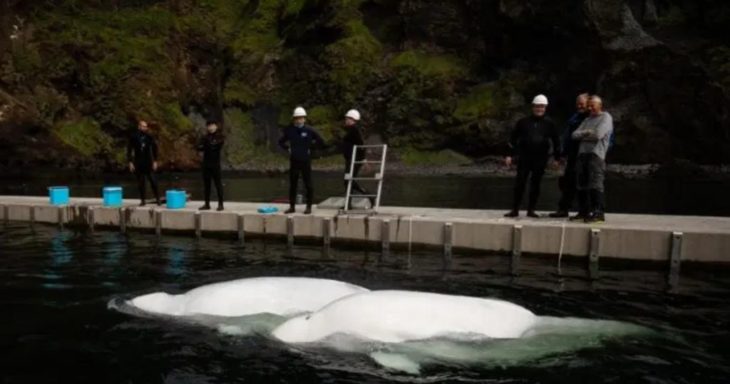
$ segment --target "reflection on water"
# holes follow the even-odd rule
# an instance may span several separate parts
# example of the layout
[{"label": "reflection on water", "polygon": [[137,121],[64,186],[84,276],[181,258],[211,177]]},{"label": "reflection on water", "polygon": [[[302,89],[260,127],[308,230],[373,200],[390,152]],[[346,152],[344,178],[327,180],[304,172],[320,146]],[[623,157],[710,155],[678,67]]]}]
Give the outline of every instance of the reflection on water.
[{"label": "reflection on water", "polygon": [[[296,351],[261,336],[224,335],[214,329],[155,318],[138,318],[106,309],[109,301],[116,297],[129,297],[160,290],[176,293],[214,282],[257,276],[304,276],[337,279],[375,289],[402,289],[499,298],[521,305],[542,316],[573,317],[621,321],[647,327],[663,336],[659,338],[632,338],[510,365],[474,366],[439,364],[424,366],[421,381],[542,382],[625,382],[679,383],[684,382],[725,383],[730,373],[730,276],[723,270],[700,271],[684,270],[679,290],[671,295],[664,292],[665,271],[626,269],[621,266],[603,270],[599,282],[585,280],[584,263],[564,260],[562,277],[557,276],[554,260],[523,257],[524,274],[515,279],[509,275],[509,257],[490,254],[454,254],[449,270],[444,271],[441,254],[413,251],[409,268],[407,252],[392,251],[389,256],[353,249],[332,248],[326,258],[320,247],[296,246],[291,252],[280,242],[253,242],[244,247],[230,241],[165,237],[141,234],[82,233],[41,226],[32,231],[26,224],[0,227],[0,304],[8,317],[1,330],[4,349],[3,383],[60,382],[178,383],[283,382],[297,383],[414,381],[406,375],[382,369],[367,356],[333,351]],[[535,348],[553,340],[537,338]],[[530,355],[532,346],[514,353]],[[438,352],[452,347],[439,345]]]}]

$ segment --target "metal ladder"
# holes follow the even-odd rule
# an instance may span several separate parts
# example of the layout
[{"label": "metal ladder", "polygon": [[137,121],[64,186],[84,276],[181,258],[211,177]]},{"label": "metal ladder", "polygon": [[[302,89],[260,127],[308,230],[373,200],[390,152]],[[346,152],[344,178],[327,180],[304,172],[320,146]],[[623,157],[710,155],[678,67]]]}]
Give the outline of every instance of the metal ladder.
[{"label": "metal ladder", "polygon": [[[375,202],[370,210],[375,211],[379,208],[383,182],[387,151],[387,145],[355,145],[353,149],[350,165],[350,170],[349,174],[345,174],[345,179],[347,182],[347,186],[345,200],[344,211],[350,211],[350,201],[352,197],[356,197],[375,198]],[[360,194],[352,195],[352,184],[356,181],[376,181],[378,182],[376,194],[370,194],[364,195]],[[380,168],[378,173],[371,177],[355,177],[354,174],[356,164],[379,164]],[[381,149],[381,154],[380,161],[370,161],[366,159],[359,161],[356,160],[357,150],[365,150],[369,148],[372,149]]]}]

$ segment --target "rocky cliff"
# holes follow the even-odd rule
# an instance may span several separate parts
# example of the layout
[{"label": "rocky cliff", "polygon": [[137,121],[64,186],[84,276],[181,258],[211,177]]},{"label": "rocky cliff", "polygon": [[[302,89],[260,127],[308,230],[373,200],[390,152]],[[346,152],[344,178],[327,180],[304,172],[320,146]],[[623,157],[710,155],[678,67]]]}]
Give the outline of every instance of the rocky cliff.
[{"label": "rocky cliff", "polygon": [[232,168],[279,162],[274,147],[279,125],[286,123],[291,109],[298,104],[309,108],[311,120],[328,140],[337,137],[342,113],[353,106],[363,111],[368,132],[396,147],[395,153],[414,159],[441,159],[445,149],[474,158],[504,153],[507,133],[516,119],[528,112],[526,104],[535,93],[545,93],[551,98],[550,114],[560,122],[570,114],[575,95],[584,91],[601,94],[616,120],[617,142],[611,161],[626,163],[664,163],[679,159],[702,163],[730,162],[730,32],[730,4],[721,0],[554,0],[550,1],[486,0],[286,0],[254,1],[230,0],[54,0],[37,4],[16,0],[0,1],[0,165],[11,168],[28,165],[114,169],[123,163],[124,141],[136,117],[150,120],[156,128],[167,167],[192,169],[197,162],[192,146],[206,116],[224,120],[227,135],[226,162]]}]

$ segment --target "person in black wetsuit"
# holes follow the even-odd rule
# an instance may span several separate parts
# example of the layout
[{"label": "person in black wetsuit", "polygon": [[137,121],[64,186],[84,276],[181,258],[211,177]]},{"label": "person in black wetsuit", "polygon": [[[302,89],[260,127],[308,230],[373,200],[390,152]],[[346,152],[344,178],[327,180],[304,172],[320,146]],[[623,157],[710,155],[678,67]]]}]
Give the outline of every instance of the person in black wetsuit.
[{"label": "person in black wetsuit", "polygon": [[[552,150],[556,161],[560,159],[560,144],[558,132],[556,126],[549,118],[545,117],[548,101],[544,95],[539,95],[534,98],[532,105],[533,115],[519,120],[511,134],[510,145],[513,151],[513,155],[518,157],[517,174],[514,189],[512,210],[505,215],[505,217],[517,217],[528,178],[530,178],[530,191],[527,216],[535,218],[539,217],[535,211],[540,191],[540,185],[548,160],[552,144]],[[504,161],[509,167],[512,163],[512,157],[508,156]]]},{"label": "person in black wetsuit", "polygon": [[559,187],[561,191],[561,197],[559,201],[557,211],[548,215],[553,218],[567,218],[576,196],[577,192],[576,167],[580,141],[574,140],[572,134],[588,116],[588,94],[580,94],[576,100],[576,111],[567,122],[567,127],[562,137],[562,154],[566,160],[565,167],[563,174],[559,179]]},{"label": "person in black wetsuit", "polygon": [[149,180],[151,186],[156,200],[157,205],[160,205],[160,200],[156,176],[155,173],[158,167],[158,148],[155,139],[150,135],[149,130],[148,123],[141,119],[138,123],[138,129],[132,135],[129,141],[127,149],[127,158],[130,172],[134,173],[138,182],[139,194],[141,202],[140,206],[145,206],[145,192],[146,186],[145,179]]},{"label": "person in black wetsuit", "polygon": [[[351,109],[345,116],[344,128],[346,133],[343,138],[341,150],[345,161],[345,175],[349,175],[352,170],[352,178],[357,178],[366,158],[366,151],[362,148],[355,153],[355,161],[354,168],[352,163],[355,146],[359,146],[364,145],[364,141],[361,129],[359,123],[361,116],[358,110]],[[352,183],[352,189],[356,194],[365,195],[369,195],[368,191],[359,185],[355,179]],[[373,197],[368,197],[372,204],[374,205]],[[346,177],[344,184],[347,186],[348,182]]]},{"label": "person in black wetsuit", "polygon": [[202,169],[204,183],[205,203],[199,210],[210,210],[211,182],[215,183],[218,199],[218,205],[217,210],[220,211],[224,210],[223,199],[223,188],[221,178],[221,153],[224,143],[224,137],[215,121],[208,121],[206,125],[207,133],[198,144],[197,149],[203,154]]},{"label": "person in black wetsuit", "polygon": [[306,189],[306,206],[305,214],[310,214],[313,200],[313,191],[311,179],[311,151],[314,146],[324,148],[325,144],[322,138],[311,126],[305,125],[306,119],[306,111],[301,107],[297,107],[294,111],[292,124],[286,127],[283,131],[282,137],[278,141],[279,147],[290,152],[290,168],[289,172],[290,178],[289,199],[290,207],[285,213],[295,213],[296,195],[299,176],[301,173]]}]

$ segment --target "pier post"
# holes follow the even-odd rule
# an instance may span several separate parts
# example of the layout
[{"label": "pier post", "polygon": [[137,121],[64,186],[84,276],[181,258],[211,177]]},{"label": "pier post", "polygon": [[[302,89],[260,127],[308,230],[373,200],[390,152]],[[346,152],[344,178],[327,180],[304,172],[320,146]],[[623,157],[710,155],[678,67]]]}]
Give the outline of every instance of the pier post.
[{"label": "pier post", "polygon": [[121,207],[118,210],[119,217],[119,221],[120,233],[125,234],[126,232],[126,220],[125,209]]},{"label": "pier post", "polygon": [[162,232],[162,211],[160,210],[154,209],[154,213],[155,229],[155,234],[159,237],[161,236]]},{"label": "pier post", "polygon": [[678,285],[679,281],[680,269],[682,254],[682,248],[683,232],[673,232],[671,238],[671,245],[669,265],[668,283],[670,288],[674,288]]},{"label": "pier post", "polygon": [[36,207],[35,205],[31,205],[29,209],[29,214],[30,226],[33,227],[35,226]]},{"label": "pier post", "polygon": [[591,229],[590,233],[589,248],[588,267],[589,277],[592,279],[599,279],[599,257],[600,235],[600,229]]},{"label": "pier post", "polygon": [[329,248],[331,244],[331,220],[328,216],[322,220],[322,231],[323,245],[325,248]]},{"label": "pier post", "polygon": [[92,206],[88,206],[87,211],[87,215],[86,219],[89,230],[92,234],[95,230],[95,214],[94,207]]},{"label": "pier post", "polygon": [[453,233],[453,224],[450,222],[445,222],[443,230],[444,230],[443,235],[444,245],[443,243],[444,249],[444,261],[445,265],[449,265],[452,260],[452,255]]},{"label": "pier post", "polygon": [[290,216],[287,216],[286,226],[287,234],[287,247],[292,248],[294,244],[294,225],[293,216],[289,215]]},{"label": "pier post", "polygon": [[522,233],[523,225],[514,225],[513,230],[513,236],[512,253],[510,266],[511,274],[514,275],[519,275],[519,267],[522,250]]},{"label": "pier post", "polygon": [[65,224],[66,218],[66,207],[64,206],[59,206],[58,209],[58,224],[60,229],[63,229]]},{"label": "pier post", "polygon": [[383,257],[388,257],[390,250],[390,219],[386,219],[382,221],[381,230],[381,248]]},{"label": "pier post", "polygon": [[238,240],[241,245],[245,245],[245,231],[244,233],[245,228],[244,224],[245,224],[245,217],[243,213],[239,213],[237,216],[237,226]]},{"label": "pier post", "polygon": [[202,216],[200,212],[195,212],[194,215],[194,221],[195,235],[198,240],[202,237]]},{"label": "pier post", "polygon": [[9,206],[7,205],[3,205],[3,209],[4,223],[7,227],[9,224],[10,219],[9,216]]}]

